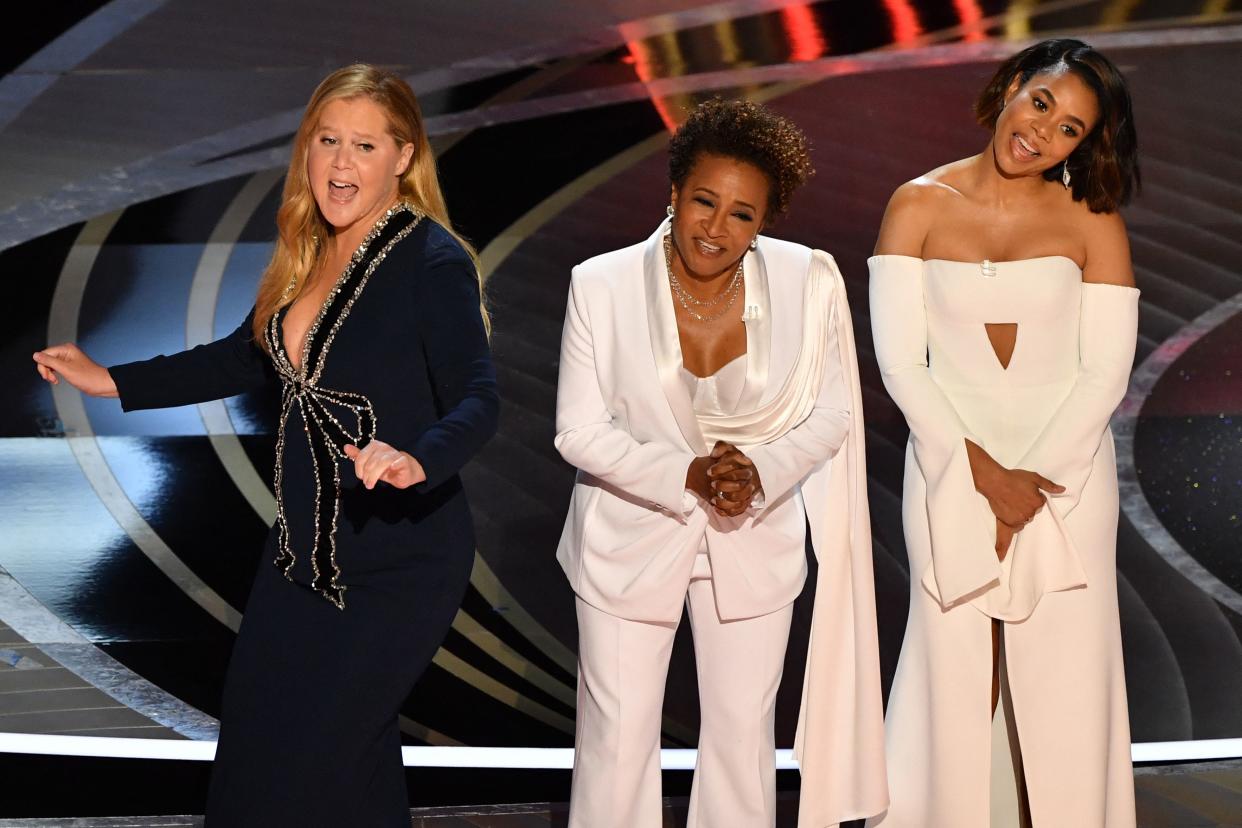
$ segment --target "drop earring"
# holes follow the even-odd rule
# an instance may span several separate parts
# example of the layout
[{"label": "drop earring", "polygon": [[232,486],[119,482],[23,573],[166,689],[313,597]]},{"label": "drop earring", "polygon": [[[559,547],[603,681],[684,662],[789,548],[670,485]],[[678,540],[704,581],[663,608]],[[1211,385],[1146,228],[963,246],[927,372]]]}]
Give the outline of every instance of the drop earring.
[{"label": "drop earring", "polygon": [[757,236],[753,237],[749,244],[749,249],[753,251],[757,249],[758,243]]},{"label": "drop earring", "polygon": [[1068,166],[1068,162],[1065,162],[1061,179],[1065,189],[1070,189],[1071,183],[1071,174]]},{"label": "drop earring", "polygon": [[668,217],[670,218],[674,217],[675,213],[675,208],[671,204],[666,207],[666,212]]}]

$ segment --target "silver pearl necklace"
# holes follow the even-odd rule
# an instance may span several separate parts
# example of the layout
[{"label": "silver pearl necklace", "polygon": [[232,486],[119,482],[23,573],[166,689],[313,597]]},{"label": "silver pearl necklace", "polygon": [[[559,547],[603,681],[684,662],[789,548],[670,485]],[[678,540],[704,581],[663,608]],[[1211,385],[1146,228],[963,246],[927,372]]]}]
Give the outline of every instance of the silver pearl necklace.
[{"label": "silver pearl necklace", "polygon": [[[666,261],[666,267],[672,292],[685,312],[697,321],[708,322],[718,320],[727,314],[738,297],[743,281],[743,262],[739,260],[736,270],[725,288],[710,299],[701,300],[689,293],[674,273],[672,262],[673,247],[670,233],[664,237],[663,242]],[[714,313],[700,313],[693,308],[711,308],[726,300],[724,307]]]}]

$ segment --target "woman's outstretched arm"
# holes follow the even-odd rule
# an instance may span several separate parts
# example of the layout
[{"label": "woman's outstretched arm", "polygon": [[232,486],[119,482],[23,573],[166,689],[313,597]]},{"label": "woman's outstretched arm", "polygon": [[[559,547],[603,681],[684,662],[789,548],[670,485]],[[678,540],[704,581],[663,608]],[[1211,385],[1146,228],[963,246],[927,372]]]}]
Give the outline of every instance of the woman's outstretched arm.
[{"label": "woman's outstretched arm", "polygon": [[275,376],[270,360],[252,338],[253,309],[238,328],[226,337],[179,353],[108,367],[98,364],[73,343],[55,345],[33,355],[41,377],[52,383],[64,380],[88,395],[103,397],[119,397],[124,411],[180,406],[233,396],[263,386]]}]

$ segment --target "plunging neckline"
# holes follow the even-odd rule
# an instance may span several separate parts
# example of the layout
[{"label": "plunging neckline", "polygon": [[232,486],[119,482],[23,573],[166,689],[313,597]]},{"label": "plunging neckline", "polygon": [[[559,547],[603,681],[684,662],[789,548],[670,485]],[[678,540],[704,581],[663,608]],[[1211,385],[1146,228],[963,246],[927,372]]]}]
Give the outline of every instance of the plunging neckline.
[{"label": "plunging neckline", "polygon": [[324,297],[310,325],[302,336],[298,364],[294,364],[290,356],[285,336],[285,321],[296,300],[282,308],[279,315],[280,345],[282,356],[294,374],[303,379],[306,377],[306,361],[313,336],[318,330],[328,310],[339,291],[341,286],[353,271],[358,262],[363,258],[376,233],[394,214],[401,207],[400,203],[380,216],[356,248]]},{"label": "plunging neckline", "polygon": [[[324,387],[319,384],[335,339],[372,276],[396,244],[411,234],[423,215],[405,202],[388,210],[365,237],[333,284],[302,339],[301,360],[295,369],[285,344],[284,323],[293,302],[275,312],[265,328],[265,341],[274,366],[282,381],[281,415],[277,431],[275,489],[277,496],[278,552],[275,563],[290,581],[297,557],[292,547],[283,501],[284,485],[283,462],[287,423],[297,413],[309,447],[315,486],[314,533],[309,555],[314,575],[309,586],[343,610],[345,586],[337,582],[341,570],[336,562],[336,533],[341,484],[335,469],[347,445],[364,446],[376,435],[377,419],[371,400],[359,390]],[[411,215],[393,224],[392,220],[404,212]]]},{"label": "plunging neckline", "polygon": [[285,323],[289,314],[297,300],[281,309],[280,326],[280,342],[283,355],[296,375],[305,376],[304,369],[311,339],[319,326],[340,285],[348,276],[364,249],[366,241],[352,254],[350,259],[338,275],[320,303],[319,307],[301,338],[301,345],[298,350],[299,358],[296,364],[292,360],[285,335]]}]

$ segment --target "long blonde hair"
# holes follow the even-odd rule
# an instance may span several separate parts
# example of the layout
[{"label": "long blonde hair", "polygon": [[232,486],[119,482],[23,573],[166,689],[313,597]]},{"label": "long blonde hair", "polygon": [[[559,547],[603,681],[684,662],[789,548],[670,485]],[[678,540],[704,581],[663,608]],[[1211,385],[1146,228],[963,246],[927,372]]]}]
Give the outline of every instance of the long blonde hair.
[{"label": "long blonde hair", "polygon": [[[477,279],[480,267],[475,249],[453,229],[438,179],[435,162],[415,93],[400,76],[367,64],[354,64],[334,71],[321,82],[311,97],[297,131],[277,217],[278,236],[275,250],[258,286],[253,327],[254,340],[266,350],[265,329],[279,308],[294,302],[306,286],[308,278],[323,257],[325,246],[317,242],[328,237],[333,230],[320,213],[312,191],[307,170],[307,148],[326,104],[334,100],[367,97],[385,110],[391,135],[399,145],[414,144],[413,158],[398,184],[399,198],[442,226],[460,243],[472,260]],[[490,333],[490,321],[481,300],[479,310]]]}]

